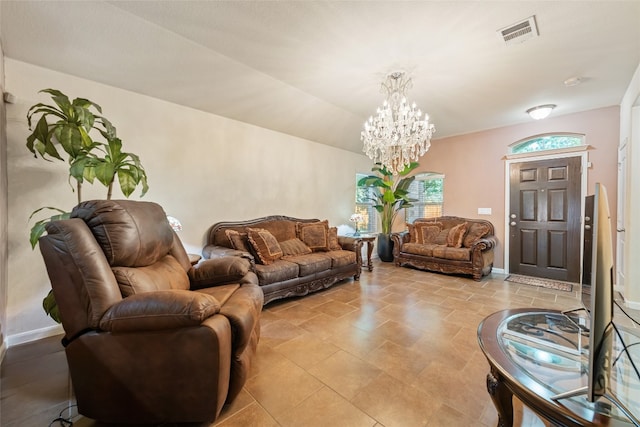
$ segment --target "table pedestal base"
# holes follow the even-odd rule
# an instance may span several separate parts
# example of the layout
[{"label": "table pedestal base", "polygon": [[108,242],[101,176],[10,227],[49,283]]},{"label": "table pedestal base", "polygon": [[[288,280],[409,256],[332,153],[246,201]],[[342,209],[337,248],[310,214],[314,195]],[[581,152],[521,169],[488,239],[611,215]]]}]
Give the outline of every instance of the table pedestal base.
[{"label": "table pedestal base", "polygon": [[498,427],[513,427],[513,404],[512,400],[513,394],[509,389],[500,379],[499,372],[498,374],[493,368],[486,378],[487,388],[499,416]]}]

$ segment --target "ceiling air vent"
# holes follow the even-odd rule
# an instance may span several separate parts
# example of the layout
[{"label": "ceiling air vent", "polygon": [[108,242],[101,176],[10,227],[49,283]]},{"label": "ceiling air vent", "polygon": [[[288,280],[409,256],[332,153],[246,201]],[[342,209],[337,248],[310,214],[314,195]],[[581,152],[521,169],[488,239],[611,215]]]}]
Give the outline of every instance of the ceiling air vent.
[{"label": "ceiling air vent", "polygon": [[497,31],[502,40],[504,41],[507,46],[521,43],[530,39],[538,36],[538,30],[536,25],[535,16],[532,16],[524,20],[504,28]]}]

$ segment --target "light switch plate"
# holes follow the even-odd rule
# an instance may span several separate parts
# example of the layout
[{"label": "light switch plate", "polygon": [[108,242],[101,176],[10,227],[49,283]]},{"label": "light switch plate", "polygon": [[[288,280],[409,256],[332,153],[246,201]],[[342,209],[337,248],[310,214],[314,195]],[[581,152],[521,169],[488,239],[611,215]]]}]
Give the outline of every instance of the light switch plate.
[{"label": "light switch plate", "polygon": [[491,215],[492,213],[492,209],[490,208],[478,208],[478,215]]}]

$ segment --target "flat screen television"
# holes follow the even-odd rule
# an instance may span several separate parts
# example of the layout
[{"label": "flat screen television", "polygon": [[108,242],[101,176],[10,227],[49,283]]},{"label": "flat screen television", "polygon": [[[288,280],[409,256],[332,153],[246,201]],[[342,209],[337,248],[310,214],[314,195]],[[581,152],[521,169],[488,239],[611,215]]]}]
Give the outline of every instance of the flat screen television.
[{"label": "flat screen television", "polygon": [[585,229],[588,224],[587,218],[592,217],[591,229],[584,232],[582,303],[588,313],[589,337],[588,385],[585,387],[559,394],[551,398],[555,400],[584,395],[589,402],[597,402],[602,396],[616,405],[621,412],[625,414],[634,425],[640,427],[640,421],[613,393],[610,388],[613,352],[614,334],[617,335],[623,347],[622,351],[626,352],[639,379],[640,374],[627,350],[627,347],[613,322],[614,293],[613,288],[613,250],[611,221],[606,187],[596,182],[595,195],[585,198]]},{"label": "flat screen television", "polygon": [[607,393],[610,379],[611,361],[614,329],[612,324],[613,316],[613,248],[611,230],[611,221],[606,188],[601,183],[596,183],[595,194],[586,198],[585,203],[585,217],[591,217],[591,229],[585,232],[583,255],[582,303],[588,313],[589,343],[588,386],[557,395],[552,398],[556,400],[585,394],[588,401],[594,402],[600,397],[605,396],[610,397]]},{"label": "flat screen television", "polygon": [[613,319],[613,251],[610,213],[606,188],[601,183],[596,183],[595,192],[593,200],[593,220],[591,256],[591,279],[589,285],[582,284],[582,300],[589,313],[590,322],[589,345],[589,368],[587,398],[591,403],[605,395],[608,389],[610,378],[613,337],[614,332],[612,323]]}]

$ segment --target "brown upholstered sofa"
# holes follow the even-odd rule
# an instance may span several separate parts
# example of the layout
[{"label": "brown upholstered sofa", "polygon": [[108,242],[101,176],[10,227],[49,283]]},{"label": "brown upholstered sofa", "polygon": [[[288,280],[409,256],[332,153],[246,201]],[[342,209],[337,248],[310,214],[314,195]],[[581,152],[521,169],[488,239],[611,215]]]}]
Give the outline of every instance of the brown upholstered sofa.
[{"label": "brown upholstered sofa", "polygon": [[300,296],[329,287],[339,281],[351,277],[355,280],[359,279],[361,268],[360,249],[362,243],[357,239],[339,236],[335,227],[329,227],[328,222],[315,219],[301,219],[285,216],[274,215],[257,219],[235,222],[219,222],[210,227],[206,245],[203,250],[204,259],[227,257],[243,257],[251,260],[263,291],[265,304],[278,299],[294,296]]},{"label": "brown upholstered sofa", "polygon": [[421,218],[408,225],[408,232],[391,234],[394,242],[394,261],[396,266],[410,266],[421,269],[444,273],[454,273],[472,275],[475,280],[480,281],[482,276],[490,273],[493,265],[494,257],[493,250],[497,242],[494,236],[494,227],[488,220],[472,219],[450,216],[445,216],[434,218]]},{"label": "brown upholstered sofa", "polygon": [[72,210],[71,219],[49,223],[39,244],[47,269],[65,333],[63,341],[79,412],[97,421],[117,425],[145,423],[159,425],[187,422],[210,422],[216,419],[225,403],[231,402],[241,390],[246,380],[257,345],[260,331],[259,319],[263,303],[263,297],[249,261],[241,258],[205,261],[192,268],[188,256],[160,206],[149,202],[104,200],[84,202]]}]

